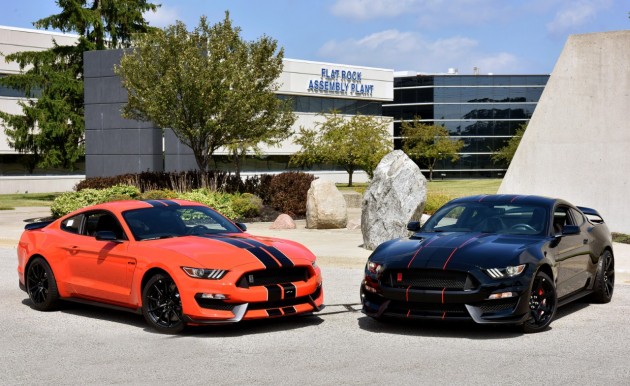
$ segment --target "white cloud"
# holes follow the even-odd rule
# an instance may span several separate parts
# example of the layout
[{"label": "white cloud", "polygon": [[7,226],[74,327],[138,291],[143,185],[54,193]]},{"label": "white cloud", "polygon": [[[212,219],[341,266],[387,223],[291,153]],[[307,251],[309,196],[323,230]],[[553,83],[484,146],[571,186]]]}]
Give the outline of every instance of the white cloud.
[{"label": "white cloud", "polygon": [[335,4],[331,8],[332,14],[339,17],[345,17],[362,20],[366,20],[383,17],[395,17],[409,11],[409,7],[415,4],[418,0],[337,0]]},{"label": "white cloud", "polygon": [[148,21],[151,26],[156,27],[162,28],[175,23],[176,21],[180,19],[177,8],[161,5],[155,12],[149,11],[144,14],[145,19]]},{"label": "white cloud", "polygon": [[518,64],[517,58],[512,54],[503,52],[495,53],[485,53],[480,47],[478,41],[467,37],[456,36],[430,41],[418,34],[411,32],[403,32],[393,29],[372,34],[359,39],[333,40],[329,41],[322,46],[318,53],[324,60],[342,63],[424,72],[445,72],[450,68],[458,68],[461,74],[471,74],[474,67],[478,67],[484,72],[502,73],[513,72]]},{"label": "white cloud", "polygon": [[578,1],[566,3],[558,10],[553,20],[547,24],[547,30],[552,34],[561,34],[566,32],[570,32],[582,26],[595,19],[598,12],[611,6],[610,0],[581,0]]},{"label": "white cloud", "polygon": [[331,13],[335,16],[362,21],[374,19],[389,19],[401,16],[406,16],[416,19],[418,27],[426,28],[444,27],[446,25],[480,25],[492,20],[504,20],[511,15],[518,14],[515,10],[519,6],[503,0],[336,0],[331,9]]}]

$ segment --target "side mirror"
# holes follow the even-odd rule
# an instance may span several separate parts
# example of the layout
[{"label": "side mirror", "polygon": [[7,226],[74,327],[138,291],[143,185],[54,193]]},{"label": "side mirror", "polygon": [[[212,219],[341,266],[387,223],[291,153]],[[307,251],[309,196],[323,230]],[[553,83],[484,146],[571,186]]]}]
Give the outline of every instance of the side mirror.
[{"label": "side mirror", "polygon": [[110,231],[97,231],[95,235],[96,240],[100,241],[115,242],[119,243],[122,242],[116,236],[114,232]]},{"label": "side mirror", "polygon": [[247,226],[243,223],[238,223],[238,222],[234,224],[240,229],[245,232],[247,230]]},{"label": "side mirror", "polygon": [[407,224],[407,230],[412,232],[416,232],[420,230],[421,226],[419,221],[412,221]]},{"label": "side mirror", "polygon": [[580,233],[580,229],[579,226],[573,225],[565,225],[562,230],[562,235],[573,235],[578,234]]}]

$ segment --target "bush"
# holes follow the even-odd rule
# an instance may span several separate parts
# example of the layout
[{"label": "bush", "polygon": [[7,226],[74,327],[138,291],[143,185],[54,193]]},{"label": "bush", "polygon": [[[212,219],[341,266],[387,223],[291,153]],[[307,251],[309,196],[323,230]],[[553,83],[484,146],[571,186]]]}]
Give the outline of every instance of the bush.
[{"label": "bush", "polygon": [[452,197],[444,193],[438,192],[433,193],[429,192],[427,194],[427,199],[425,204],[424,213],[432,215],[436,211],[442,206],[452,199]]},{"label": "bush", "polygon": [[169,199],[173,199],[178,197],[178,195],[175,191],[163,189],[159,190],[150,190],[140,194],[139,199],[144,200],[150,200]]},{"label": "bush", "polygon": [[207,189],[197,189],[189,192],[179,194],[178,198],[185,200],[198,202],[211,207],[230,219],[234,220],[239,217],[232,207],[231,199],[232,195],[225,193],[207,191]]},{"label": "bush", "polygon": [[73,211],[83,207],[100,203],[104,197],[103,191],[92,189],[84,189],[79,192],[69,192],[61,194],[60,196],[56,197],[51,206],[51,212],[54,218],[61,217]]},{"label": "bush", "polygon": [[269,192],[271,205],[274,209],[293,216],[304,216],[306,212],[306,207],[307,193],[312,181],[316,179],[314,175],[301,172],[287,172],[276,175],[272,178],[270,182]]},{"label": "bush", "polygon": [[245,193],[243,194],[234,194],[232,197],[232,207],[235,212],[239,218],[250,218],[259,216],[263,207],[263,202],[261,198],[253,194],[249,193]]},{"label": "bush", "polygon": [[86,188],[76,192],[68,192],[56,197],[51,206],[51,210],[53,217],[57,218],[65,215],[75,210],[88,206],[111,201],[133,199],[139,195],[139,190],[134,186],[116,185],[106,189],[99,190]]}]

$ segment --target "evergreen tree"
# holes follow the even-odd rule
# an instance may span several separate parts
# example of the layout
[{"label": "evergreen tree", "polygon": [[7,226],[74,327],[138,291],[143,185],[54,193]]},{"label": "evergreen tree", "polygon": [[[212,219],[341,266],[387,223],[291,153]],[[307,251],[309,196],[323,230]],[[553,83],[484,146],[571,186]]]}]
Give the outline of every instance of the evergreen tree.
[{"label": "evergreen tree", "polygon": [[0,117],[5,123],[10,146],[21,153],[28,154],[26,167],[32,172],[35,167],[62,167],[72,169],[84,152],[83,71],[83,52],[110,48],[129,47],[132,34],[146,32],[151,29],[143,17],[144,12],[157,10],[157,6],[144,0],[57,0],[61,13],[35,21],[34,26],[38,28],[59,30],[63,32],[79,34],[75,45],[58,45],[55,41],[52,48],[42,51],[27,51],[14,53],[6,56],[6,62],[17,61],[22,73],[1,78],[1,84],[23,92],[28,99],[19,102],[23,113],[16,115],[0,111]]}]

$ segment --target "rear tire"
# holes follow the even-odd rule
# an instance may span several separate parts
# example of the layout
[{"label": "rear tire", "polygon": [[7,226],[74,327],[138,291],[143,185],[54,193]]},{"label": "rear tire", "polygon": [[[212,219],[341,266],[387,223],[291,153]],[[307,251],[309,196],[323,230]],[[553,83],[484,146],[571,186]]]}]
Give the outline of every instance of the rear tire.
[{"label": "rear tire", "polygon": [[533,280],[529,301],[530,317],[522,326],[524,333],[535,333],[545,330],[554,318],[557,307],[557,295],[555,286],[553,281],[546,273],[538,271]]},{"label": "rear tire", "polygon": [[181,332],[187,324],[183,320],[182,306],[180,296],[176,285],[172,278],[165,274],[154,274],[149,280],[143,289],[142,294],[142,313],[149,325],[159,332],[169,334],[175,334]]},{"label": "rear tire", "polygon": [[41,311],[50,311],[57,308],[59,301],[59,295],[58,290],[53,272],[46,260],[40,257],[35,257],[28,267],[25,279],[27,292],[34,308]]},{"label": "rear tire", "polygon": [[590,301],[601,303],[607,303],[611,301],[614,289],[614,281],[615,277],[614,266],[614,258],[612,254],[609,250],[606,250],[600,257],[598,264],[593,288],[594,292],[589,298]]}]

